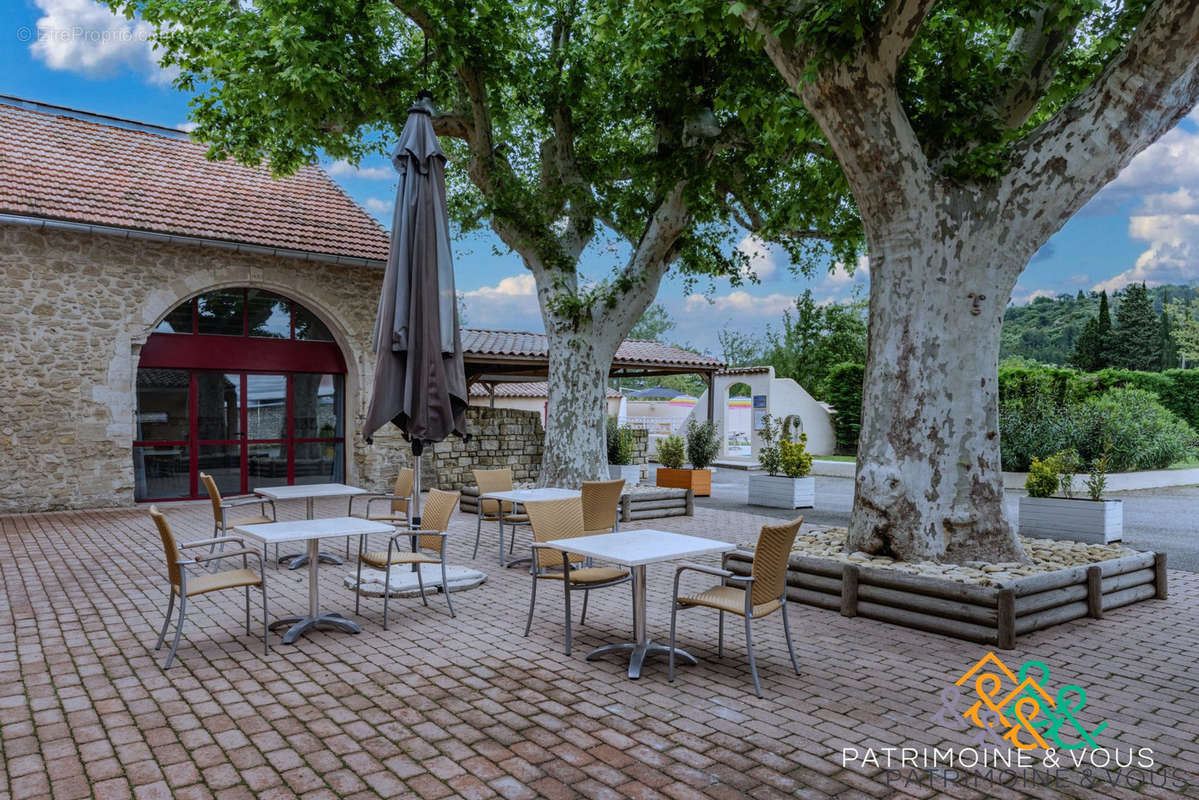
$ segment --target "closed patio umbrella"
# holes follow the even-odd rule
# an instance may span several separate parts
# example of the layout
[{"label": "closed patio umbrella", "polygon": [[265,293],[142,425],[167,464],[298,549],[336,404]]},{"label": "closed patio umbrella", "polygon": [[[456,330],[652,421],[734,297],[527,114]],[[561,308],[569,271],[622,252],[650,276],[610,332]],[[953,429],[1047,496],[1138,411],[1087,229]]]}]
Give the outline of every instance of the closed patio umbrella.
[{"label": "closed patio umbrella", "polygon": [[412,108],[391,159],[400,176],[395,205],[390,248],[379,304],[373,342],[376,358],[373,388],[363,433],[368,440],[389,421],[396,425],[411,444],[415,460],[414,521],[420,517],[420,454],[426,444],[441,441],[453,434],[466,436],[465,412],[468,400],[458,323],[444,178],[445,157],[431,124],[432,104],[428,94],[422,91]]}]

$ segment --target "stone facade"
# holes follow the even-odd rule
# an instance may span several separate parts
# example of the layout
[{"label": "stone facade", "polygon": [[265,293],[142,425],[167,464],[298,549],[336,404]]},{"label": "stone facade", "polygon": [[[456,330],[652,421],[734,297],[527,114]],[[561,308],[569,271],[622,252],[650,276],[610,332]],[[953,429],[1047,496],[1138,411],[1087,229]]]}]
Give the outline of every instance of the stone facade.
[{"label": "stone facade", "polygon": [[369,448],[360,436],[374,363],[370,341],[382,270],[241,253],[212,247],[143,241],[104,235],[34,229],[0,224],[0,342],[0,512],[129,505],[133,502],[134,385],[140,349],[159,320],[183,300],[216,288],[243,286],[262,288],[288,296],[317,314],[332,332],[346,362],[347,481],[374,489],[390,484],[397,456],[408,451],[398,433],[380,434]]},{"label": "stone facade", "polygon": [[[454,438],[435,444],[424,452],[422,459],[422,489],[437,488],[457,491],[464,486],[475,486],[472,470],[476,468],[489,469],[507,467],[512,469],[514,482],[536,481],[540,469],[544,444],[544,433],[539,412],[522,410],[471,406],[467,410],[467,428],[471,435],[469,441]],[[413,460],[407,449],[396,457],[396,466],[411,466]]]}]

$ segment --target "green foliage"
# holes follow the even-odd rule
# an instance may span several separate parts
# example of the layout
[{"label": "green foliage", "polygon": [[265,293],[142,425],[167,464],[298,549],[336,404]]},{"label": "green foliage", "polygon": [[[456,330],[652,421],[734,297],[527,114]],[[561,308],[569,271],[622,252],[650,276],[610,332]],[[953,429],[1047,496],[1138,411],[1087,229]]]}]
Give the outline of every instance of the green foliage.
[{"label": "green foliage", "polygon": [[1153,394],[1139,389],[1116,388],[1099,397],[1088,400],[1086,404],[1095,415],[1096,429],[1084,452],[1093,457],[1107,454],[1109,468],[1115,472],[1144,469],[1163,469],[1191,454],[1195,445],[1195,434],[1185,423],[1159,404]]},{"label": "green foliage", "polygon": [[672,469],[681,469],[685,461],[685,443],[682,437],[674,433],[659,440],[657,446],[657,455],[659,463],[664,467]]},{"label": "green foliage", "polygon": [[1059,478],[1055,463],[1052,457],[1044,461],[1035,458],[1029,468],[1025,483],[1025,488],[1029,496],[1039,498],[1051,497],[1057,490],[1059,485]]},{"label": "green foliage", "polygon": [[1186,365],[1199,365],[1199,297],[1186,300],[1176,297],[1169,303],[1172,322],[1172,337],[1177,348],[1178,354]]},{"label": "green foliage", "polygon": [[1084,482],[1090,499],[1097,502],[1101,500],[1107,484],[1108,462],[1108,456],[1106,450],[1103,455],[1093,459],[1090,465],[1088,475]]},{"label": "green foliage", "polygon": [[1057,453],[1052,456],[1059,480],[1059,490],[1066,498],[1072,498],[1074,490],[1073,484],[1074,478],[1081,464],[1078,452],[1072,448]]},{"label": "green foliage", "polygon": [[799,478],[806,477],[811,471],[813,456],[806,451],[807,433],[802,433],[794,443],[784,436],[779,442],[779,468],[786,477],[793,478]]},{"label": "green foliage", "polygon": [[687,458],[693,469],[706,469],[712,464],[719,452],[719,440],[718,431],[714,423],[710,421],[699,421],[693,417],[688,422],[686,430],[686,446]]},{"label": "green foliage", "polygon": [[1130,285],[1123,294],[1116,315],[1116,325],[1113,331],[1111,358],[1113,364],[1124,369],[1139,370],[1156,370],[1161,368],[1160,335],[1157,316],[1147,289],[1143,283]]},{"label": "green foliage", "polygon": [[760,432],[761,444],[758,449],[758,458],[760,467],[770,475],[778,475],[782,468],[782,456],[779,441],[784,426],[782,421],[776,421],[772,415],[767,414],[763,416],[762,428]]},{"label": "green foliage", "polygon": [[1097,318],[1088,319],[1075,343],[1075,348],[1069,362],[1083,371],[1090,371],[1101,369],[1104,365],[1104,344]]},{"label": "green foliage", "polygon": [[850,451],[856,449],[860,432],[864,373],[865,369],[862,363],[845,362],[835,365],[830,369],[826,382],[825,398],[835,411],[833,420],[836,437],[836,443],[839,450]]},{"label": "green foliage", "polygon": [[664,335],[674,328],[676,324],[665,307],[658,303],[653,303],[643,313],[640,319],[629,332],[625,339],[655,341],[653,342],[665,343]]},{"label": "green foliage", "polygon": [[612,465],[628,465],[632,463],[634,449],[633,430],[628,426],[618,425],[615,418],[609,417],[606,424],[606,439],[608,463]]}]

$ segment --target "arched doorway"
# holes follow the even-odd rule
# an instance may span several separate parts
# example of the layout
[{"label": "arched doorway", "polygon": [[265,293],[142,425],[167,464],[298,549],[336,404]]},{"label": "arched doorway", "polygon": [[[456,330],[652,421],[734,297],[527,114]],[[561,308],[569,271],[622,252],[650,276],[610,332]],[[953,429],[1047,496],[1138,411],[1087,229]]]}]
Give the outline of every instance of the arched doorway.
[{"label": "arched doorway", "polygon": [[725,418],[725,455],[732,458],[750,458],[752,454],[752,413],[751,400],[752,390],[748,383],[737,382],[730,385],[727,390]]},{"label": "arched doorway", "polygon": [[142,501],[201,497],[200,472],[212,474],[223,493],[240,494],[257,487],[345,481],[345,361],[327,326],[300,302],[254,287],[214,290],[190,299],[173,308],[151,334],[142,349],[137,374],[134,443],[135,500]]}]

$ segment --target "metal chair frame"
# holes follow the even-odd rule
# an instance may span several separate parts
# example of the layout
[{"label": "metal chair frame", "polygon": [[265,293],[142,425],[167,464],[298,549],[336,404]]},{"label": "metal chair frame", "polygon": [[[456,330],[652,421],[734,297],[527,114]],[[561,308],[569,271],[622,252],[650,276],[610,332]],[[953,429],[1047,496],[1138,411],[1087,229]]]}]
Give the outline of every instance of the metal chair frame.
[{"label": "metal chair frame", "polygon": [[[387,500],[393,503],[392,511],[394,511],[394,503],[398,501],[405,501],[406,526],[411,530],[412,524],[412,509],[413,501],[412,492],[415,492],[415,484],[409,495],[385,494],[378,494],[350,495],[348,505],[347,516],[354,516],[353,508],[355,499],[362,497],[367,498],[367,505],[362,517],[369,520],[371,516],[370,508],[372,503],[379,501]],[[351,536],[346,536],[346,559],[350,558]],[[362,553],[361,542],[359,552]]]},{"label": "metal chair frame", "polygon": [[[503,524],[507,523],[512,529],[512,534],[509,540],[509,556],[514,552],[515,530],[518,526],[531,526],[528,521],[512,521],[504,518],[503,504],[510,501],[484,500],[482,486],[479,487],[476,533],[476,538],[472,555],[472,560],[476,559],[480,542],[482,521],[499,521],[501,541],[501,556],[502,550]],[[498,507],[495,513],[484,511],[484,502],[495,502]],[[526,513],[519,510],[523,505],[519,503],[511,503],[512,507],[510,514]],[[511,470],[509,469],[509,491],[515,485],[511,480]],[[500,470],[484,470],[488,472],[504,471]],[[476,485],[479,479],[476,474]]]},{"label": "metal chair frame", "polygon": [[[248,505],[256,504],[260,505],[261,516],[265,516],[266,504],[271,506],[271,518],[277,520],[277,510],[273,499],[256,496],[237,497],[230,499],[223,496],[214,481],[213,486],[220,500],[221,516],[219,522],[214,515],[213,537],[228,537],[228,525],[226,512],[230,509]],[[277,569],[279,562],[278,551],[279,545],[275,543],[275,564]],[[264,560],[266,560],[267,545],[263,544],[263,551]],[[208,473],[201,473],[201,483]],[[216,549],[216,543],[210,549],[210,553]],[[221,543],[221,549],[225,546]],[[214,571],[217,565],[213,567]]]}]

